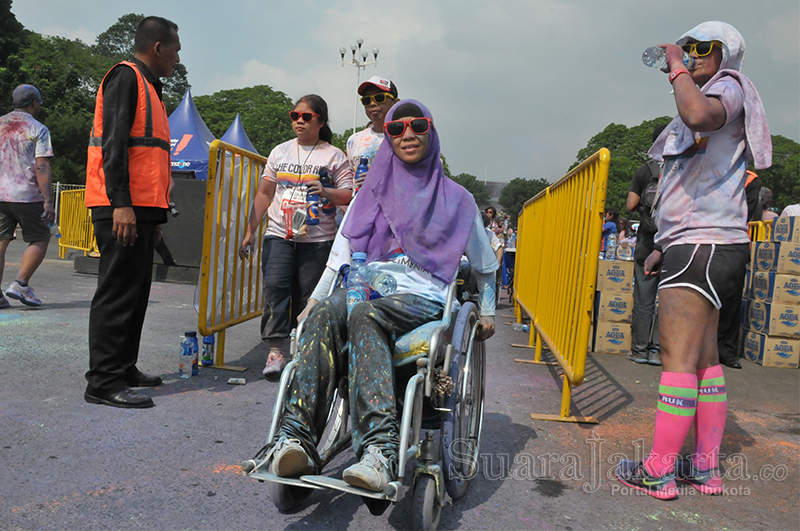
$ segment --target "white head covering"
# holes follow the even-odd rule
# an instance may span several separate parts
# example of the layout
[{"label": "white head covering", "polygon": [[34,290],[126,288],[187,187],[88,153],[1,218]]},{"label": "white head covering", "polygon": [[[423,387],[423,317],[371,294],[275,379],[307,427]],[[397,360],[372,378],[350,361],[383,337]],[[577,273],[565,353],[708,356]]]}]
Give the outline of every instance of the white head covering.
[{"label": "white head covering", "polygon": [[736,28],[724,22],[716,21],[709,21],[700,24],[686,33],[675,43],[679,46],[686,44],[688,40],[693,39],[697,41],[717,41],[722,43],[722,60],[719,70],[726,69],[740,71],[744,58],[746,50],[745,42],[742,36]]}]

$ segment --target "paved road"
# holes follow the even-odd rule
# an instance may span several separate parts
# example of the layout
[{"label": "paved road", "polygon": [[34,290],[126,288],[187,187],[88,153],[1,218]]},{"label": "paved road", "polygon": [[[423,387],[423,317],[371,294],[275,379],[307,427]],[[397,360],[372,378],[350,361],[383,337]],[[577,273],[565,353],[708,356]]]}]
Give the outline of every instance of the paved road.
[{"label": "paved road", "polygon": [[[264,443],[276,385],[259,378],[267,351],[258,339],[258,322],[246,323],[228,333],[227,361],[247,367],[245,386],[228,386],[229,373],[205,368],[199,377],[179,381],[176,371],[179,334],[197,327],[197,316],[191,305],[193,286],[154,283],[141,349],[140,368],[164,376],[164,386],[148,391],[158,404],[151,410],[122,410],[83,402],[87,361],[87,319],[96,278],[72,273],[72,261],[59,260],[53,252],[31,282],[46,306],[36,310],[16,305],[0,312],[0,524],[3,529],[305,530],[328,529],[408,529],[411,507],[409,495],[382,516],[372,517],[359,498],[330,492],[314,493],[296,514],[280,514],[269,501],[266,486],[242,476],[237,463],[250,456]],[[800,396],[797,370],[766,369],[747,363],[742,371],[726,370],[730,393],[729,418],[722,450],[735,477],[727,481],[728,496],[706,497],[687,489],[678,501],[664,502],[627,493],[608,475],[619,452],[630,456],[650,443],[659,369],[634,365],[621,356],[590,355],[586,383],[575,391],[573,414],[594,415],[602,422],[594,426],[530,420],[530,412],[558,413],[560,401],[559,375],[554,368],[514,363],[514,358],[529,357],[529,351],[510,347],[526,340],[526,334],[511,330],[509,317],[498,318],[498,334],[489,341],[488,385],[481,469],[464,498],[445,505],[440,529],[566,529],[799,529]],[[23,244],[15,241],[10,247],[3,287],[13,278]],[[349,452],[329,466],[334,476],[353,461]],[[507,305],[499,315],[511,315]]]}]

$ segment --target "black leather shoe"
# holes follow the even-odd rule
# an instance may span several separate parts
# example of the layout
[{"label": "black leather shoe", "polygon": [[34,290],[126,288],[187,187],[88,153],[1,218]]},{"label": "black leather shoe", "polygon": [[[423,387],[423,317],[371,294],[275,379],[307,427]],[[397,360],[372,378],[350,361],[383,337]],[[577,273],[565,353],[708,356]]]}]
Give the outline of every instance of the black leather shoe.
[{"label": "black leather shoe", "polygon": [[162,378],[158,376],[147,375],[146,373],[139,372],[132,377],[125,378],[125,383],[130,387],[153,387],[158,386],[162,384]]},{"label": "black leather shoe", "polygon": [[138,394],[132,389],[127,388],[123,390],[113,393],[102,395],[95,395],[85,392],[84,396],[85,402],[96,404],[102,404],[122,408],[149,408],[155,405],[152,399],[148,396]]},{"label": "black leather shoe", "polygon": [[720,358],[720,363],[730,368],[739,369],[743,368],[738,358]]}]

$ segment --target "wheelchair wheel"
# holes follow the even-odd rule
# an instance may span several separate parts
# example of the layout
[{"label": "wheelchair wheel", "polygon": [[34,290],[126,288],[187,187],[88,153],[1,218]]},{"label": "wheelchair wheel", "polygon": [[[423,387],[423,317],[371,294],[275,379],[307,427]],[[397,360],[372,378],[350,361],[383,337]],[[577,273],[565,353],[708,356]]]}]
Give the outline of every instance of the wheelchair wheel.
[{"label": "wheelchair wheel", "polygon": [[[473,303],[466,303],[459,312],[453,336],[453,356],[450,367],[449,374],[454,383],[454,389],[445,402],[445,407],[450,410],[444,413],[442,432],[443,472],[447,493],[454,499],[460,498],[467,490],[468,482],[477,472],[483,412],[485,373],[485,357],[484,342],[475,340],[470,341],[472,329],[479,320],[479,311]],[[470,349],[472,351],[468,366],[467,355]]]},{"label": "wheelchair wheel", "polygon": [[295,508],[312,493],[314,489],[310,489],[272,482],[268,482],[268,493],[270,500],[280,512],[288,512]]},{"label": "wheelchair wheel", "polygon": [[412,529],[416,530],[433,531],[437,530],[441,515],[441,501],[437,493],[436,482],[434,478],[426,474],[420,474],[417,478],[414,489],[414,501],[412,517]]}]

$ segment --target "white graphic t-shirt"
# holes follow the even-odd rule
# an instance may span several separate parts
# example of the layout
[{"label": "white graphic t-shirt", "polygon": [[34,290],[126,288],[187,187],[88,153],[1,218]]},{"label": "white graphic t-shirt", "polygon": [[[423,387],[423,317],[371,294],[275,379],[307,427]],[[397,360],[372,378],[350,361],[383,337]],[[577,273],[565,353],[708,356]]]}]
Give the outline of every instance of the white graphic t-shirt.
[{"label": "white graphic t-shirt", "polygon": [[292,222],[295,212],[307,212],[307,184],[313,180],[318,180],[321,167],[326,167],[334,187],[338,189],[353,189],[353,174],[342,151],[329,143],[322,141],[315,146],[300,146],[295,138],[275,147],[269,155],[262,179],[276,183],[276,191],[268,210],[269,221],[266,236],[276,236],[302,242],[320,242],[333,240],[336,232],[335,216],[324,214],[320,208],[318,225],[305,224],[303,230],[296,232],[292,226]]},{"label": "white graphic t-shirt", "polygon": [[14,111],[0,117],[0,202],[32,203],[44,201],[36,178],[35,161],[36,157],[53,157],[53,152],[49,130],[28,113],[23,111]]},{"label": "white graphic t-shirt", "polygon": [[384,139],[384,135],[383,130],[379,133],[374,132],[372,127],[368,126],[367,128],[350,136],[346,145],[348,161],[352,170],[355,171],[359,163],[360,157],[367,157],[371,165],[377,151]]}]

